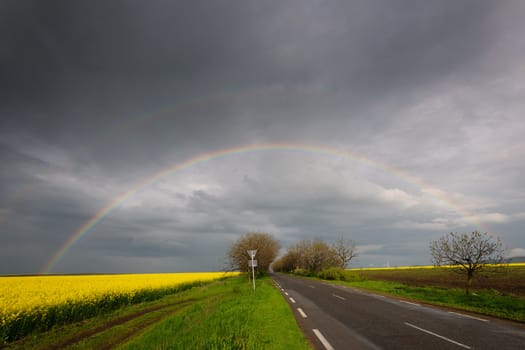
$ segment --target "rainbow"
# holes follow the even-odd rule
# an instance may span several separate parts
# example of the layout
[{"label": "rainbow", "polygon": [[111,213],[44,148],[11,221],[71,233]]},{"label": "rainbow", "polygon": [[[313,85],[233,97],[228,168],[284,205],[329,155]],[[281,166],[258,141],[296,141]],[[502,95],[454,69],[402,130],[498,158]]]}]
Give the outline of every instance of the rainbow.
[{"label": "rainbow", "polygon": [[50,273],[71,247],[85,235],[98,223],[111,213],[111,211],[136,193],[141,189],[152,184],[161,179],[176,172],[207,161],[232,155],[260,151],[296,151],[335,155],[346,157],[372,166],[393,174],[419,187],[425,192],[429,193],[443,202],[463,217],[473,221],[474,215],[445,196],[444,192],[424,182],[419,178],[404,171],[381,162],[375,161],[357,153],[338,148],[328,146],[296,143],[266,143],[264,144],[254,144],[222,149],[207,153],[205,153],[170,166],[151,175],[143,179],[134,185],[129,189],[121,193],[107,203],[100,210],[69,236],[69,237],[62,245],[52,256],[42,269],[41,273],[46,274]]}]

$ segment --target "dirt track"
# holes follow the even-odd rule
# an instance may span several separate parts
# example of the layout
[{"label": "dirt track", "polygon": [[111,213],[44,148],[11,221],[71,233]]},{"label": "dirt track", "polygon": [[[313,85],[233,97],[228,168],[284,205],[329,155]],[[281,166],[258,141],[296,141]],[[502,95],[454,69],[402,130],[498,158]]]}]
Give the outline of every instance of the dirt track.
[{"label": "dirt track", "polygon": [[110,349],[117,345],[122,343],[149,326],[160,321],[169,315],[191,304],[195,300],[189,299],[177,303],[162,305],[144,309],[128,315],[113,319],[102,325],[100,325],[90,329],[84,330],[76,334],[69,338],[64,339],[59,342],[40,348],[43,350],[59,349],[67,347],[91,337],[95,335],[106,331],[113,327],[124,324],[131,321],[153,312],[158,313],[158,315],[143,322],[138,326],[134,326],[128,331],[111,338],[111,341],[98,348],[100,349]]}]

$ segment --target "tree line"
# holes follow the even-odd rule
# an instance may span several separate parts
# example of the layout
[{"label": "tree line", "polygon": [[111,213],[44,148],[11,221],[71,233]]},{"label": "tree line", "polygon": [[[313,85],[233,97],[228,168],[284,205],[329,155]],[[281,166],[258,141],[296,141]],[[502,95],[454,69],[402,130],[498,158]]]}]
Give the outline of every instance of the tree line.
[{"label": "tree line", "polygon": [[[227,269],[247,272],[249,267],[248,262],[247,250],[256,249],[257,274],[266,274],[271,268],[277,272],[290,272],[308,275],[326,276],[330,279],[341,279],[333,273],[340,274],[357,255],[357,250],[353,240],[341,237],[330,244],[319,238],[303,240],[288,248],[284,254],[276,260],[280,250],[280,244],[271,234],[255,232],[243,235],[231,246],[227,254],[228,265]],[[465,292],[469,294],[473,278],[480,272],[504,261],[504,250],[501,240],[495,236],[477,231],[469,233],[450,233],[430,243],[430,253],[433,263],[436,267],[447,266],[453,271],[466,276]]]},{"label": "tree line", "polygon": [[330,244],[319,238],[302,240],[295,245],[287,249],[287,252],[272,265],[274,271],[279,272],[292,272],[302,270],[310,274],[316,274],[324,270],[331,268],[339,268],[343,269],[347,267],[349,262],[357,256],[357,248],[352,240],[341,237]]},{"label": "tree line", "polygon": [[228,270],[236,270],[244,272],[248,271],[248,263],[247,250],[256,249],[257,271],[260,275],[269,271],[271,266],[273,271],[280,272],[296,272],[300,270],[309,274],[316,274],[328,268],[346,268],[351,260],[357,256],[357,250],[355,244],[352,240],[341,237],[330,244],[319,238],[315,239],[302,240],[293,246],[289,247],[283,256],[275,261],[280,249],[280,244],[271,234],[255,232],[243,235],[231,246],[227,254],[228,266]]}]

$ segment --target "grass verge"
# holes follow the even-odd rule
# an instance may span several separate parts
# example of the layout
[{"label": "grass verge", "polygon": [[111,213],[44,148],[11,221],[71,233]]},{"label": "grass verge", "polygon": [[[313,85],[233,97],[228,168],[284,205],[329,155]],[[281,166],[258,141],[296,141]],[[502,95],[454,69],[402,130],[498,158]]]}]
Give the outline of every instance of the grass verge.
[{"label": "grass verge", "polygon": [[466,295],[463,289],[417,286],[412,286],[397,282],[389,281],[363,280],[347,282],[340,281],[332,282],[352,287],[378,292],[427,303],[455,308],[503,318],[521,322],[525,322],[525,298],[502,294],[495,290],[479,290],[470,295]]},{"label": "grass verge", "polygon": [[167,318],[121,346],[120,349],[144,349],[148,348],[161,349],[296,349],[311,349],[310,345],[300,330],[289,307],[284,300],[278,290],[273,287],[269,278],[259,279],[255,293],[244,278],[231,279],[223,285],[220,293],[214,293],[207,298],[201,299],[185,310]]},{"label": "grass verge", "polygon": [[[399,267],[400,268],[380,269],[371,270],[365,269],[357,269],[347,270],[348,273],[354,273],[363,279],[370,280],[393,281],[413,286],[428,286],[442,288],[451,288],[464,289],[466,281],[466,275],[456,273],[450,268],[442,268],[428,267],[424,268],[416,267],[407,268]],[[478,271],[474,277],[471,287],[471,291],[492,290],[496,290],[502,294],[520,297],[525,297],[525,266],[512,264],[508,265],[490,266],[482,271]]]}]

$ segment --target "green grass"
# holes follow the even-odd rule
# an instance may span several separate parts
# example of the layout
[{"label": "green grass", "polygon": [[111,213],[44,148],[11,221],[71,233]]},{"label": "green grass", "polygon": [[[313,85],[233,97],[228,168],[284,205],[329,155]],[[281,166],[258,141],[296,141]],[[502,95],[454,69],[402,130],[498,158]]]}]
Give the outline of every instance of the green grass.
[{"label": "green grass", "polygon": [[269,278],[259,279],[255,293],[245,279],[238,278],[227,282],[223,287],[221,293],[214,293],[207,298],[200,300],[185,310],[166,319],[120,347],[120,349],[249,349],[311,349],[311,347],[298,327],[290,309],[277,289],[273,287]]},{"label": "green grass", "polygon": [[465,292],[465,276],[457,273],[449,268],[419,267],[375,269],[353,269],[342,271],[335,269],[328,269],[317,274],[317,277],[306,277],[310,278],[322,278],[326,280],[331,280],[335,283],[409,299],[421,302],[449,307],[512,320],[521,322],[525,322],[525,265],[512,265],[492,266],[476,274],[471,288],[473,292],[469,296]]},{"label": "green grass", "polygon": [[255,293],[244,277],[235,277],[209,283],[156,300],[121,308],[109,314],[104,314],[72,324],[57,326],[46,332],[37,332],[5,346],[9,350],[30,349],[107,349],[119,346],[124,349],[312,349],[300,330],[288,305],[278,290],[273,287],[269,278],[258,279]]},{"label": "green grass", "polygon": [[[414,286],[428,286],[454,288],[461,289],[465,287],[466,275],[455,273],[451,268],[392,268],[392,269],[370,270],[362,270],[354,269],[349,271],[359,275],[362,278],[369,280],[393,281]],[[521,297],[525,297],[525,266],[515,265],[490,267],[486,270],[480,271],[476,273],[472,282],[471,291],[496,290],[500,293]]]},{"label": "green grass", "polygon": [[353,287],[400,297],[426,303],[450,307],[458,309],[476,312],[482,314],[499,317],[516,321],[525,322],[525,298],[503,293],[493,289],[489,289],[477,290],[470,295],[466,295],[464,289],[458,288],[410,285],[394,281],[368,280],[363,279],[359,281],[354,281],[348,282],[340,281],[332,282]]}]

